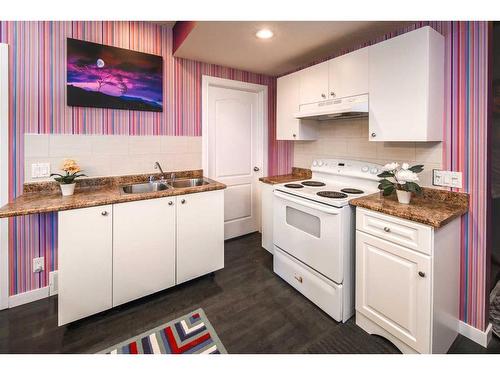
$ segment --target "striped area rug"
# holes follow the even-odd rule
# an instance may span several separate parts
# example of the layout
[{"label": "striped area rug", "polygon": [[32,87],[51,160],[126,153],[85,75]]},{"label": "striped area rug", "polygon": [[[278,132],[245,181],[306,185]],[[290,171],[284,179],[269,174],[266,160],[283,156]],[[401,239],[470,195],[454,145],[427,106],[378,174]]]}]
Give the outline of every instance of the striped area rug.
[{"label": "striped area rug", "polygon": [[202,309],[200,308],[193,312],[175,320],[169,322],[144,333],[99,352],[101,354],[215,354],[228,353],[225,349]]}]

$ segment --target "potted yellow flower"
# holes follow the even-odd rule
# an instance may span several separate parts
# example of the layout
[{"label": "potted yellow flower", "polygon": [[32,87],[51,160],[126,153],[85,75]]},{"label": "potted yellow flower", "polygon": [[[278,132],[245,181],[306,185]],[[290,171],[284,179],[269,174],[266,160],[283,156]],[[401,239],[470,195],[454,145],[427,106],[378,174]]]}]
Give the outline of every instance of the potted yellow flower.
[{"label": "potted yellow flower", "polygon": [[65,174],[52,173],[50,176],[58,176],[54,178],[60,185],[61,191],[63,196],[70,196],[74,194],[75,184],[74,180],[79,177],[87,175],[80,173],[81,169],[75,160],[71,159],[65,159],[61,168],[65,173]]}]

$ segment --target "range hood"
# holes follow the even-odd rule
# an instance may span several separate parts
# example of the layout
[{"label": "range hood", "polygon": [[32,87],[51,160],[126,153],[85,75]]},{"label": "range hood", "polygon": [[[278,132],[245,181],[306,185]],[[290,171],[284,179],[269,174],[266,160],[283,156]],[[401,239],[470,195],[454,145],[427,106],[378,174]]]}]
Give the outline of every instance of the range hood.
[{"label": "range hood", "polygon": [[368,94],[329,100],[309,104],[301,105],[299,112],[294,114],[294,117],[298,119],[318,120],[320,121],[340,119],[364,117],[368,116]]}]

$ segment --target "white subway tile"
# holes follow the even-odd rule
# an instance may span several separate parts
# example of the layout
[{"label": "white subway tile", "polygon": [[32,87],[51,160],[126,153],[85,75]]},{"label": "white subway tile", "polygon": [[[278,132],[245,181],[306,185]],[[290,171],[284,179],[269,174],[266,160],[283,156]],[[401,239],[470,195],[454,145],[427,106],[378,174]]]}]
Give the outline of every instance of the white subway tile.
[{"label": "white subway tile", "polygon": [[53,157],[72,158],[76,158],[80,156],[89,156],[91,153],[91,136],[79,135],[50,135],[49,140],[49,156]]},{"label": "white subway tile", "polygon": [[416,150],[416,155],[415,160],[424,163],[432,163],[442,165],[443,147],[443,142],[419,142],[415,144]]},{"label": "white subway tile", "polygon": [[129,136],[111,135],[106,135],[102,136],[91,136],[91,151],[92,155],[127,155],[129,152]]},{"label": "white subway tile", "polygon": [[138,155],[156,153],[160,153],[161,145],[160,137],[154,136],[131,136],[129,139],[129,155]]},{"label": "white subway tile", "polygon": [[49,157],[49,134],[25,134],[25,157]]}]

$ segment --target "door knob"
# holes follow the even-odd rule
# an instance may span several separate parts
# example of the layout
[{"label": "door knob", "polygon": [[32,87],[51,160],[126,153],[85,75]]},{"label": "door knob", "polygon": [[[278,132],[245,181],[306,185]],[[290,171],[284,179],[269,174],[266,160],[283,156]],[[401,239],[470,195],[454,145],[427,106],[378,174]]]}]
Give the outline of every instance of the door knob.
[{"label": "door knob", "polygon": [[172,206],[173,205],[173,201],[169,201],[168,204],[168,205]]},{"label": "door knob", "polygon": [[371,137],[376,137],[376,133],[372,132],[374,133],[371,133]]},{"label": "door knob", "polygon": [[181,201],[181,204],[185,204],[186,202],[185,198],[184,200],[183,198]]},{"label": "door knob", "polygon": [[106,211],[102,211],[101,214],[103,216],[107,216],[108,214],[108,212]]},{"label": "door knob", "polygon": [[423,278],[424,276],[425,278],[425,273],[421,271],[420,272],[419,270],[418,275]]},{"label": "door knob", "polygon": [[252,169],[256,172],[257,172],[261,169],[260,168],[256,166]]}]

